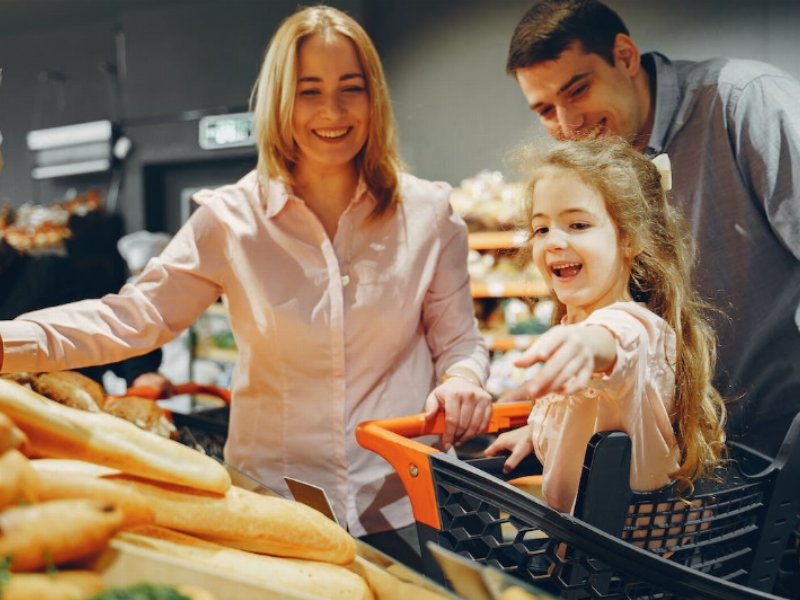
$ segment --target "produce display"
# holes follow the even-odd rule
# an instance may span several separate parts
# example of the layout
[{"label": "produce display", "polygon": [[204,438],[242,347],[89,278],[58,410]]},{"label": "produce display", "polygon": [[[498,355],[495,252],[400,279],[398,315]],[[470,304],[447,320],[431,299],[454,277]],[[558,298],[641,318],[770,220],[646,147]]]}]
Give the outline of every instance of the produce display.
[{"label": "produce display", "polygon": [[[141,429],[102,410],[94,412],[85,401],[80,409],[49,399],[29,387],[35,377],[18,375],[15,380],[0,377],[0,562],[0,598],[49,600],[160,599],[212,600],[216,598],[288,598],[294,600],[317,598],[368,600],[413,597],[424,600],[448,597],[415,582],[406,581],[357,555],[357,543],[345,530],[316,510],[291,500],[259,494],[233,485],[224,465],[189,447]],[[73,376],[39,379],[62,382]]]}]

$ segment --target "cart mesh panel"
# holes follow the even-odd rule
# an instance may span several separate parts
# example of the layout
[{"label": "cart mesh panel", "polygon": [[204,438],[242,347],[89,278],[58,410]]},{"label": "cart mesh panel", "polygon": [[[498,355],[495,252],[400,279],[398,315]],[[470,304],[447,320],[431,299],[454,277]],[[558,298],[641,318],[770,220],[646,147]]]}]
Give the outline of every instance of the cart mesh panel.
[{"label": "cart mesh panel", "polygon": [[762,486],[757,484],[742,483],[719,493],[693,497],[691,502],[676,500],[665,502],[636,501],[630,506],[621,538],[671,560],[719,577],[736,581],[743,577],[752,558],[752,551],[758,536],[758,519],[763,503]]},{"label": "cart mesh panel", "polygon": [[229,412],[229,406],[185,414],[173,412],[173,419],[182,443],[218,460],[223,460],[223,451],[227,436],[227,432]]},{"label": "cart mesh panel", "polygon": [[[431,466],[441,522],[436,543],[465,557],[501,570],[564,598],[686,598],[686,589],[677,588],[657,565],[651,572],[635,562],[609,558],[610,552],[595,548],[593,535],[606,535],[582,523],[575,527],[576,518],[558,513],[543,503],[508,484],[466,463],[440,455],[431,455]],[[641,501],[632,504],[622,538],[673,561],[728,579],[736,579],[746,562],[755,530],[754,513],[761,505],[761,495],[756,486],[740,482],[724,494],[702,496],[690,503],[681,500],[668,502]],[[640,551],[625,544],[620,550]],[[603,558],[617,566],[613,569],[603,562]]]}]

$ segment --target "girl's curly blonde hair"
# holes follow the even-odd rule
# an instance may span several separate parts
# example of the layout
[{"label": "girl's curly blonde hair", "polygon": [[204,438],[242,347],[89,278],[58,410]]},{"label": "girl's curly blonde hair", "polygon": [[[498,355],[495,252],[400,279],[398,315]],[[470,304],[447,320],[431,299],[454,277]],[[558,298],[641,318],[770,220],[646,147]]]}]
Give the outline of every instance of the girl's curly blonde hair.
[{"label": "girl's curly blonde hair", "polygon": [[[531,196],[537,181],[555,168],[574,173],[588,186],[598,191],[604,199],[607,210],[616,226],[620,243],[641,250],[632,262],[629,290],[634,300],[641,302],[671,325],[676,335],[676,362],[674,366],[676,383],[674,424],[682,458],[679,469],[670,475],[685,489],[719,463],[725,444],[724,424],[726,412],[723,400],[711,383],[716,361],[716,335],[704,315],[713,308],[700,298],[692,283],[692,274],[695,262],[694,247],[689,228],[677,210],[668,202],[660,174],[654,163],[624,140],[603,138],[560,142],[549,149],[527,158],[527,166],[532,168],[531,177],[526,189],[527,228],[531,222]],[[565,306],[554,299],[557,308],[554,312],[554,323],[558,323],[565,312]]]}]

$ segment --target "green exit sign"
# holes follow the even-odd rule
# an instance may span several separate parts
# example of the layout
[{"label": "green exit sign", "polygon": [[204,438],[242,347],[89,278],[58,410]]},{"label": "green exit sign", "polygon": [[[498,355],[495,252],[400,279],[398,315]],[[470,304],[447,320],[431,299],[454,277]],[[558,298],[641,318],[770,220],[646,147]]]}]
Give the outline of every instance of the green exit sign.
[{"label": "green exit sign", "polygon": [[256,142],[253,116],[252,112],[229,114],[202,117],[199,122],[199,146],[204,149],[217,149],[233,147],[253,146]]}]

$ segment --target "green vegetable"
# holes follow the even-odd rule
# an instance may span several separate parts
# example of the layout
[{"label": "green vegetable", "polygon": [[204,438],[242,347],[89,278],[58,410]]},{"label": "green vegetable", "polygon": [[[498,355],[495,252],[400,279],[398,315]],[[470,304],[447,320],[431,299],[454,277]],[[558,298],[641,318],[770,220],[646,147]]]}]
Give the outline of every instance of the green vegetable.
[{"label": "green vegetable", "polygon": [[112,588],[104,591],[90,598],[90,600],[191,600],[175,588],[170,586],[145,583],[141,583],[130,586]]},{"label": "green vegetable", "polygon": [[12,556],[4,556],[0,561],[0,598],[2,598],[4,588],[8,583],[10,579],[11,575],[10,570],[10,565],[12,560]]}]

